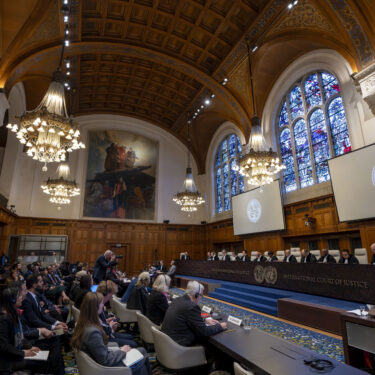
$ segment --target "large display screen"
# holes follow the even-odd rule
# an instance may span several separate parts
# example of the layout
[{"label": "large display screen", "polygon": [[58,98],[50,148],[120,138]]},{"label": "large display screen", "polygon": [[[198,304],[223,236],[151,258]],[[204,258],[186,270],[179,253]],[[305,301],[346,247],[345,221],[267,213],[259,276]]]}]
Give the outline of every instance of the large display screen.
[{"label": "large display screen", "polygon": [[285,224],[284,220],[283,207],[281,197],[279,181],[277,180],[270,184],[263,186],[262,189],[257,188],[236,196],[232,198],[234,233],[236,235],[256,233],[285,229]]},{"label": "large display screen", "polygon": [[371,218],[375,217],[375,144],[365,147],[347,154],[329,160],[329,167],[334,194],[339,218],[340,221],[350,221]]}]

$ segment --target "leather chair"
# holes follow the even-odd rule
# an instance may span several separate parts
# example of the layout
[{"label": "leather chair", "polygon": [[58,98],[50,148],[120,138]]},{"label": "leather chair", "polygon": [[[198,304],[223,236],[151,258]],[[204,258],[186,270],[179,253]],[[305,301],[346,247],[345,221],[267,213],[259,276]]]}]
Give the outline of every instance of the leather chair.
[{"label": "leather chair", "polygon": [[112,375],[110,374],[132,375],[132,369],[124,366],[120,367],[106,367],[99,364],[92,359],[89,355],[82,351],[76,351],[74,352],[78,370],[80,375],[100,375],[107,374]]},{"label": "leather chair", "polygon": [[256,259],[255,251],[251,251],[251,256],[250,254],[251,261],[254,261],[255,257]]},{"label": "leather chair", "polygon": [[278,250],[276,253],[276,257],[277,257],[279,261],[283,261],[285,255],[283,250]]},{"label": "leather chair", "polygon": [[155,327],[156,329],[160,330],[160,326],[159,326],[155,324],[149,319],[144,315],[141,312],[137,311],[136,313],[138,321],[138,325],[140,333],[140,336],[143,342],[147,344],[154,344],[154,340],[153,335],[151,329],[151,327]]},{"label": "leather chair", "polygon": [[186,347],[178,344],[168,336],[154,327],[151,327],[152,333],[153,334],[155,350],[157,359],[162,366],[170,370],[185,370],[189,368],[197,367],[207,365],[207,361],[205,355],[205,351],[203,346],[198,346]]},{"label": "leather chair", "polygon": [[137,310],[131,310],[126,308],[126,304],[122,303],[116,299],[112,299],[112,301],[111,308],[113,304],[114,312],[114,313],[119,320],[120,325],[121,324],[131,323],[135,323],[138,321],[137,316]]},{"label": "leather chair", "polygon": [[317,260],[321,257],[321,253],[320,250],[310,250],[310,253],[314,255],[315,256]]},{"label": "leather chair", "polygon": [[80,312],[80,310],[73,305],[71,307],[72,311],[72,315],[75,322],[77,322],[79,318]]},{"label": "leather chair", "polygon": [[116,306],[113,301],[115,300],[119,302],[121,301],[121,298],[117,297],[118,296],[113,295],[110,301],[110,306],[112,313],[116,315]]},{"label": "leather chair", "polygon": [[236,362],[234,362],[234,374],[237,375],[254,375],[254,373],[248,370],[245,370],[241,365]]},{"label": "leather chair", "polygon": [[368,264],[368,257],[366,248],[358,248],[354,249],[354,254],[357,258],[360,264]]},{"label": "leather chair", "polygon": [[340,251],[338,250],[328,250],[329,254],[334,257],[337,263],[339,262],[340,256]]}]

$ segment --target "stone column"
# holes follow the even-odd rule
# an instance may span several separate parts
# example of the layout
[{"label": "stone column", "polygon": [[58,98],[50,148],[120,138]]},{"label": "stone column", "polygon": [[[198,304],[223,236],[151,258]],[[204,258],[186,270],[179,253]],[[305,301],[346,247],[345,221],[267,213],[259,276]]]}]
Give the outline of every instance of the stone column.
[{"label": "stone column", "polygon": [[7,98],[3,89],[0,88],[0,127],[3,123],[4,117],[6,111],[9,107],[9,103]]},{"label": "stone column", "polygon": [[353,78],[362,97],[368,105],[373,115],[375,116],[375,62],[363,70],[357,73],[353,74]]}]

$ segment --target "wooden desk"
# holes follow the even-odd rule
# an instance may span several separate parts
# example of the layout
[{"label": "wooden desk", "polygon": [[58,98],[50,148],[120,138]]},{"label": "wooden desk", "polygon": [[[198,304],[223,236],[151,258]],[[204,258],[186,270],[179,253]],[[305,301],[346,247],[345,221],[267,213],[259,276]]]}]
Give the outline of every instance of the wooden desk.
[{"label": "wooden desk", "polygon": [[236,330],[232,332],[222,332],[209,338],[210,343],[231,357],[236,361],[243,364],[253,371],[257,375],[310,375],[313,373],[320,373],[308,366],[304,364],[304,360],[319,359],[326,359],[332,362],[334,367],[331,371],[323,373],[331,375],[364,375],[366,373],[330,358],[294,344],[254,328],[249,331],[245,331],[242,327],[238,327],[228,323],[228,329]]},{"label": "wooden desk", "polygon": [[350,365],[359,368],[364,366],[364,351],[375,353],[375,319],[367,316],[363,317],[350,313],[345,313],[341,315],[342,335],[344,348],[345,362]]}]

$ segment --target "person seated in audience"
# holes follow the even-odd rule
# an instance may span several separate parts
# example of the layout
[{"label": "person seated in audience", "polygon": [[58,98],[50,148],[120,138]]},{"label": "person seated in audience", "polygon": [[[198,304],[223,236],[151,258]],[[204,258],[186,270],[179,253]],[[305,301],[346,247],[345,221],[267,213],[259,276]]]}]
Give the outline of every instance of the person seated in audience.
[{"label": "person seated in audience", "polygon": [[16,262],[13,266],[12,268],[16,269],[18,273],[19,280],[24,280],[24,276],[22,270],[22,264],[20,262]]},{"label": "person seated in audience", "polygon": [[183,346],[192,346],[198,343],[203,343],[202,339],[211,336],[220,332],[227,328],[227,322],[220,323],[213,319],[208,319],[204,320],[201,316],[201,308],[199,307],[199,303],[203,295],[204,287],[196,281],[189,281],[186,290],[186,294],[173,300],[168,309],[165,315],[162,326],[161,331],[166,334],[179,344]]},{"label": "person seated in audience", "polygon": [[79,310],[84,297],[91,289],[93,281],[91,275],[86,274],[86,275],[81,276],[79,285],[77,289],[75,289],[75,297],[76,295],[74,306]]},{"label": "person seated in audience", "polygon": [[[123,361],[126,357],[126,353],[130,351],[131,347],[127,345],[120,347],[119,350],[109,350],[108,345],[108,337],[104,331],[99,319],[99,313],[100,303],[97,294],[90,292],[86,294],[81,306],[79,318],[75,328],[72,340],[72,347],[76,350],[85,352],[96,362],[103,366],[110,367],[115,367],[124,366]],[[137,375],[152,375],[147,353],[144,348],[137,348],[145,357],[132,369],[132,374]]]},{"label": "person seated in audience", "polygon": [[375,243],[372,243],[370,247],[372,253],[372,257],[370,263],[370,264],[375,265]]},{"label": "person seated in audience", "polygon": [[210,250],[209,252],[208,250],[206,260],[209,261],[213,260],[212,257]]},{"label": "person seated in audience", "polygon": [[157,273],[166,273],[167,271],[167,266],[165,265],[163,260],[160,260],[157,268]]},{"label": "person seated in audience", "polygon": [[174,284],[174,280],[176,272],[176,267],[175,262],[173,259],[170,264],[170,268],[168,269],[167,274],[169,276],[171,280],[171,284],[172,286]]},{"label": "person seated in audience", "polygon": [[301,258],[300,263],[316,263],[317,261],[315,255],[311,254],[309,250],[307,249],[302,249],[301,252]]},{"label": "person seated in audience", "polygon": [[343,249],[342,251],[341,258],[340,258],[338,263],[343,264],[359,264],[359,262],[357,258],[353,255],[350,253],[348,249]]},{"label": "person seated in audience", "polygon": [[[22,304],[23,296],[19,288],[7,288],[2,293],[2,310],[0,316],[0,362],[2,374],[10,374],[17,371],[28,370],[33,374],[38,373],[50,373],[60,375],[64,375],[64,364],[62,360],[61,354],[51,350],[51,346],[42,346],[44,345],[34,346],[32,342],[27,340],[25,336],[37,338],[41,332],[37,331],[25,333],[24,331],[19,312],[18,310]],[[41,349],[46,350],[47,347],[49,350],[49,355],[47,361],[31,360]],[[57,346],[58,350],[61,347]]]},{"label": "person seated in audience", "polygon": [[328,249],[322,249],[321,252],[321,256],[318,260],[319,263],[336,263],[336,262],[335,258],[331,255],[329,253]]},{"label": "person seated in audience", "polygon": [[255,253],[255,257],[253,261],[254,262],[263,262],[267,261],[267,258],[259,252],[257,250]]},{"label": "person seated in audience", "polygon": [[0,257],[0,266],[3,267],[7,264],[9,264],[9,259],[4,253],[4,251]]},{"label": "person seated in audience", "polygon": [[220,260],[225,261],[230,261],[231,259],[229,255],[227,253],[225,249],[223,250],[222,251],[222,259]]},{"label": "person seated in audience", "polygon": [[67,332],[68,328],[67,325],[63,322],[57,320],[48,314],[44,312],[40,306],[40,300],[37,294],[37,290],[42,290],[43,286],[43,280],[41,275],[33,274],[28,276],[26,280],[26,287],[28,291],[22,303],[23,316],[27,325],[32,328],[46,328],[50,330],[62,329]]},{"label": "person seated in audience", "polygon": [[297,261],[296,257],[295,256],[291,254],[291,250],[290,249],[286,249],[284,252],[284,256],[285,255],[283,259],[283,262],[291,262],[296,263]]},{"label": "person seated in audience", "polygon": [[267,261],[272,262],[277,262],[278,260],[279,259],[275,256],[273,251],[268,251],[267,255],[268,255]]},{"label": "person seated in audience", "polygon": [[26,267],[26,272],[24,274],[24,278],[26,279],[28,275],[32,274],[33,272],[33,264],[27,264]]},{"label": "person seated in audience", "polygon": [[121,302],[127,304],[127,303],[132,292],[138,280],[138,278],[137,277],[133,277],[125,292],[121,298]]},{"label": "person seated in audience", "polygon": [[142,314],[146,315],[147,309],[147,300],[149,296],[148,287],[150,284],[150,276],[148,272],[143,272],[138,276],[138,280],[133,289],[128,300],[127,304],[127,308],[133,310],[141,310]]},{"label": "person seated in audience", "polygon": [[17,267],[13,267],[15,266],[11,267],[10,272],[5,281],[7,285],[8,287],[9,285],[9,284],[15,281],[20,281],[18,274],[18,271]]},{"label": "person seated in audience", "polygon": [[46,293],[47,298],[51,299],[52,300],[58,305],[62,305],[63,301],[65,302],[69,302],[69,299],[65,292],[65,288],[63,285],[62,281],[57,278],[53,266],[48,266],[46,267],[47,273],[45,274],[44,281],[46,283],[48,287]]},{"label": "person seated in audience", "polygon": [[168,297],[169,287],[171,279],[168,275],[159,275],[156,279],[152,286],[152,290],[147,300],[146,316],[154,323],[160,326],[163,321],[166,312],[169,306],[168,301]]},{"label": "person seated in audience", "polygon": [[100,322],[104,331],[108,337],[110,342],[117,343],[119,346],[128,345],[131,347],[138,347],[137,343],[133,340],[133,336],[131,334],[120,332],[122,333],[116,332],[118,326],[117,321],[115,316],[109,317],[106,315],[107,313],[105,305],[113,298],[113,295],[117,293],[117,285],[110,281],[107,281],[108,285],[107,288],[105,285],[106,281],[102,281],[99,285],[96,293],[98,298],[99,304],[99,308],[98,313]]}]

